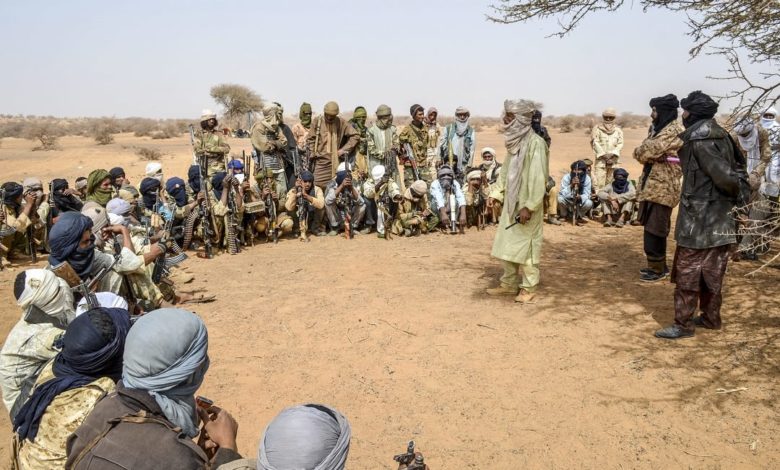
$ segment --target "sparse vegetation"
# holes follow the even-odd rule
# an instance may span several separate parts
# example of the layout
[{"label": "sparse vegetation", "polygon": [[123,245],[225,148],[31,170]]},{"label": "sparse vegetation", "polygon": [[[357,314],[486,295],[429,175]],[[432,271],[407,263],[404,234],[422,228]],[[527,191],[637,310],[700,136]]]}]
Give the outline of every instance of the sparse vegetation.
[{"label": "sparse vegetation", "polygon": [[41,144],[33,148],[33,151],[37,151],[41,150],[46,151],[59,150],[58,139],[63,133],[61,129],[53,123],[47,120],[42,120],[40,121],[35,121],[26,126],[24,132],[24,137],[30,140],[39,142]]},{"label": "sparse vegetation", "polygon": [[158,160],[162,157],[162,153],[156,149],[145,147],[140,147],[135,152],[141,159],[149,161]]},{"label": "sparse vegetation", "polygon": [[94,124],[93,134],[94,138],[98,145],[107,145],[114,142],[114,136],[113,134],[118,132],[118,127],[114,118],[102,118]]},{"label": "sparse vegetation", "polygon": [[251,89],[242,85],[234,84],[220,84],[212,87],[210,91],[210,95],[217,103],[223,107],[223,114],[227,124],[237,127],[241,127],[241,123],[246,115],[252,111],[261,111],[262,107],[261,97]]}]

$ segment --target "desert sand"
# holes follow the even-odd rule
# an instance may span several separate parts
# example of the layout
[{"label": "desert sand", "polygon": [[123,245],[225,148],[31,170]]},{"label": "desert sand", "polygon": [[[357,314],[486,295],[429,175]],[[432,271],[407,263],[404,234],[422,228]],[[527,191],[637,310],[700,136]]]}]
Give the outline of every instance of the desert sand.
[{"label": "desert sand", "polygon": [[[354,238],[315,238],[307,245],[291,238],[276,245],[259,244],[238,256],[221,255],[213,260],[189,259],[185,269],[197,277],[192,286],[217,295],[217,302],[194,308],[209,326],[211,366],[201,392],[232,413],[239,423],[239,452],[253,457],[263,428],[284,407],[303,402],[322,402],[335,406],[350,419],[353,435],[348,463],[350,469],[396,469],[392,456],[403,451],[408,440],[414,438],[432,469],[607,468],[780,468],[780,421],[778,415],[780,308],[776,268],[745,277],[757,264],[731,263],[725,284],[722,331],[699,331],[694,338],[671,343],[653,338],[652,332],[673,320],[672,284],[665,282],[649,285],[638,282],[638,269],[644,266],[641,227],[610,228],[591,222],[583,227],[545,225],[540,297],[534,304],[519,306],[510,299],[487,298],[482,291],[495,283],[501,268],[489,255],[495,228],[454,236],[436,234],[414,239],[379,240],[373,235]],[[145,163],[134,154],[137,147],[157,148],[166,154],[162,160],[166,176],[185,175],[191,159],[188,137],[159,141],[119,134],[114,144],[103,147],[84,137],[62,138],[62,152],[31,152],[32,142],[4,138],[0,152],[0,179],[5,181],[33,175],[43,178],[85,176],[93,168],[123,166],[134,183],[140,182]],[[551,172],[558,182],[572,160],[591,156],[588,135],[579,130],[569,134],[552,133]],[[0,272],[0,338],[6,334],[21,315],[12,297],[12,281],[23,263],[13,271]],[[646,134],[643,129],[627,129],[622,162],[635,179],[640,170],[630,153]],[[12,427],[6,415],[0,421],[0,466],[7,466]],[[489,145],[504,153],[500,137],[494,130],[478,134],[478,147]],[[233,150],[249,149],[249,139],[230,139]]]}]

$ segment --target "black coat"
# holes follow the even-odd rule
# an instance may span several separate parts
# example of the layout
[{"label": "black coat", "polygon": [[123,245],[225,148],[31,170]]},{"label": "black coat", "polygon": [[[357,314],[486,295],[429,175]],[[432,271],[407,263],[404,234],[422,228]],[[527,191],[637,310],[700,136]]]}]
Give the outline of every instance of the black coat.
[{"label": "black coat", "polygon": [[685,142],[678,153],[683,172],[682,194],[676,226],[675,237],[679,246],[696,249],[706,249],[736,243],[734,209],[737,205],[740,193],[740,174],[744,173],[739,157],[734,153],[734,144],[726,131],[712,119],[698,121],[679,136]]}]

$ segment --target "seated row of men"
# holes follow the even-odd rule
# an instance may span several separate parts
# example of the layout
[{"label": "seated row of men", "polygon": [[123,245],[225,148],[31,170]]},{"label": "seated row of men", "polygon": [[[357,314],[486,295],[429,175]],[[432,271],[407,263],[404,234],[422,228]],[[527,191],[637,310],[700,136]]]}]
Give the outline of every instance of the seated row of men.
[{"label": "seated row of men", "polygon": [[76,304],[77,293],[50,269],[32,269],[18,273],[13,292],[22,311],[21,319],[10,332],[0,353],[0,388],[14,428],[12,467],[19,470],[132,468],[137,469],[250,469],[345,468],[351,435],[349,421],[337,410],[321,404],[305,404],[285,409],[272,420],[259,441],[257,459],[242,459],[236,444],[238,426],[233,416],[210,400],[195,396],[210,366],[207,327],[195,313],[175,308],[157,309],[139,317],[129,313],[127,300],[110,292],[101,292]]}]

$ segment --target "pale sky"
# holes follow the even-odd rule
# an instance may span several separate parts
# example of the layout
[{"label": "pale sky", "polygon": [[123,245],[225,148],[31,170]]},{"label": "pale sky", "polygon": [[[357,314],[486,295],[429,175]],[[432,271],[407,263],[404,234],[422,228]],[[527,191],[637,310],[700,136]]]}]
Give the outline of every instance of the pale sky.
[{"label": "pale sky", "polygon": [[528,98],[543,102],[545,114],[600,112],[606,106],[646,115],[649,98],[673,92],[681,98],[696,88],[717,96],[731,89],[728,83],[705,79],[709,75],[723,75],[727,64],[719,57],[702,57],[690,62],[687,52],[691,45],[682,14],[654,11],[645,14],[637,7],[588,17],[571,35],[563,39],[545,37],[557,30],[554,20],[530,24],[500,25],[486,21],[490,0],[341,0],[337,2],[295,1],[81,1],[3,0],[0,6],[0,113],[66,116],[127,116],[192,118],[204,108],[216,108],[208,93],[212,85],[226,82],[247,85],[268,100],[281,102],[289,114],[296,113],[301,101],[309,101],[318,113],[327,100],[336,100],[344,111],[364,104],[372,115],[378,104],[389,104],[397,116],[407,114],[412,103],[438,107],[440,114],[451,115],[459,104],[469,107],[473,115],[499,116],[504,98]]}]

